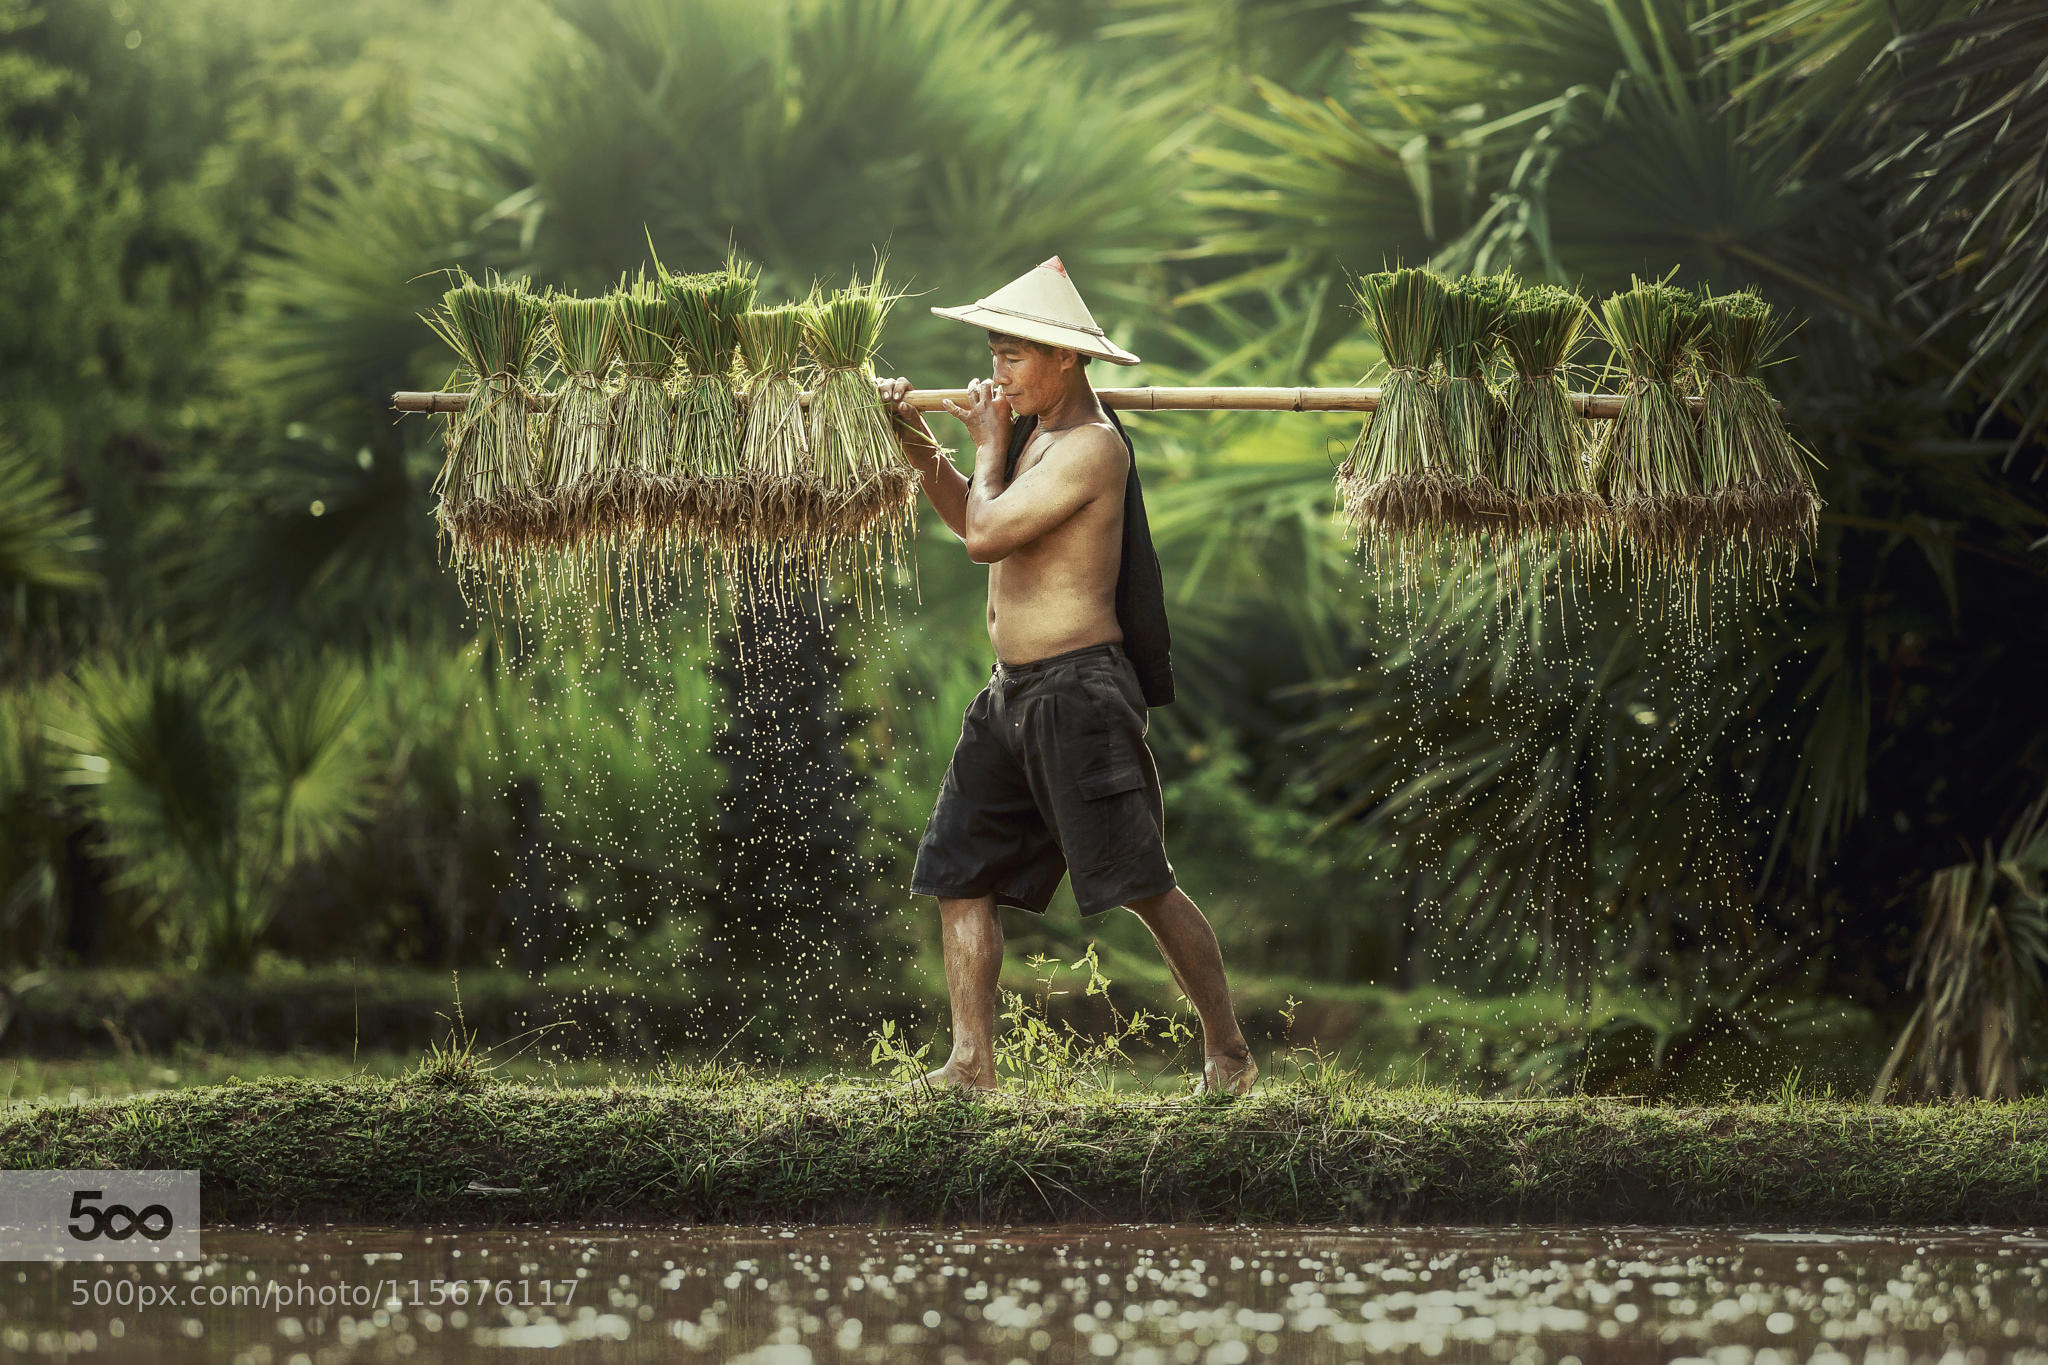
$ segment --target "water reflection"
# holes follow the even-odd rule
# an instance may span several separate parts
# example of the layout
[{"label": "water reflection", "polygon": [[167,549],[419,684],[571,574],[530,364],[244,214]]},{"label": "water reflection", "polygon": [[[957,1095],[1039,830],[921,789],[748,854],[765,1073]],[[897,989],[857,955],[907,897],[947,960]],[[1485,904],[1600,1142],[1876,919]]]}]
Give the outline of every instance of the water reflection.
[{"label": "water reflection", "polygon": [[203,1265],[0,1267],[0,1351],[13,1355],[289,1365],[531,1354],[590,1361],[902,1362],[1125,1361],[1138,1365],[1239,1365],[1247,1361],[1332,1362],[1378,1358],[1546,1365],[1694,1360],[1730,1365],[2048,1362],[2048,1237],[1971,1230],[1822,1232],[1655,1229],[1373,1229],[1203,1228],[1152,1226],[893,1231],[856,1227],[670,1229],[635,1226],[379,1229],[335,1227],[210,1231]]}]

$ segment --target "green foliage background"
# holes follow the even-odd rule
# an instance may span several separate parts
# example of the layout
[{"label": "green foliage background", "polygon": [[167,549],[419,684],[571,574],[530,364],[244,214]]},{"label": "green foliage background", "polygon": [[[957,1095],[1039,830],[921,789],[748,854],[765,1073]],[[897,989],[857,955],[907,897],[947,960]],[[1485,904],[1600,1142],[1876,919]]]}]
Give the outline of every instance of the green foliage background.
[{"label": "green foliage background", "polygon": [[[762,263],[771,299],[867,266],[878,248],[920,297],[892,317],[884,365],[935,386],[978,371],[977,346],[921,304],[972,297],[1057,251],[1120,340],[1148,358],[1131,382],[1356,383],[1377,360],[1342,300],[1344,274],[1399,260],[1611,289],[1638,272],[1729,289],[1752,283],[1805,323],[1774,383],[1823,464],[1824,526],[1812,569],[1776,604],[1721,600],[1707,641],[1601,588],[1546,599],[1493,572],[1447,571],[1412,601],[1363,576],[1329,517],[1329,471],[1352,431],[1336,418],[1166,415],[1135,421],[1173,606],[1183,703],[1155,715],[1176,863],[1242,972],[1509,998],[1560,987],[1578,1022],[1525,1030],[1529,1078],[1638,1085],[1718,1040],[1806,1029],[1824,1000],[1946,1042],[1940,1063],[1891,1068],[1938,1090],[2036,1087],[2044,908],[2036,800],[2048,783],[2048,500],[2041,487],[2048,234],[2041,231],[2044,5],[1944,0],[1541,0],[522,0],[0,1],[0,953],[15,964],[170,961],[244,970],[268,955],[462,966],[541,957],[624,974],[718,974],[701,938],[721,891],[710,849],[726,698],[708,671],[717,621],[694,602],[643,628],[572,614],[539,633],[474,621],[439,568],[429,512],[436,429],[386,410],[392,389],[438,386],[451,363],[419,319],[454,264],[594,290],[645,260],[649,236],[673,268],[712,268],[732,244]],[[901,887],[962,710],[986,670],[978,571],[928,517],[910,594],[882,621],[839,626],[845,767],[862,793],[874,930],[907,963],[930,928]],[[1066,949],[1080,931],[1058,913],[1031,936]],[[1104,943],[1142,956],[1142,930],[1108,924]]]}]

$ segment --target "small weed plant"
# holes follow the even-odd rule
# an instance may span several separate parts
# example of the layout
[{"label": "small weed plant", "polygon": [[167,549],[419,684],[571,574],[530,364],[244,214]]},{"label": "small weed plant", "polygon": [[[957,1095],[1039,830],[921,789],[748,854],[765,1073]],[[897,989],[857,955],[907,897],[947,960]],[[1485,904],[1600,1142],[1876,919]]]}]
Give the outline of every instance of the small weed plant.
[{"label": "small weed plant", "polygon": [[461,1003],[458,976],[455,980],[454,1015],[445,1045],[438,1041],[430,1043],[429,1048],[407,1079],[417,1084],[437,1089],[476,1093],[489,1085],[494,1067],[477,1051],[475,1036],[466,1024]]},{"label": "small weed plant", "polygon": [[[999,1078],[1026,1095],[1042,1098],[1071,1098],[1084,1092],[1113,1093],[1128,1088],[1141,1069],[1133,1049],[1168,1053],[1154,1081],[1178,1065],[1191,1083],[1199,1083],[1182,1062],[1197,1035],[1184,1016],[1139,1008],[1127,1014],[1116,1005],[1093,942],[1070,964],[1040,953],[1026,960],[1036,976],[1032,992],[1002,991],[1000,1017],[1004,1027],[996,1042],[994,1059]],[[870,1037],[870,1064],[895,1080],[913,1080],[927,1073],[930,1042],[912,1051],[896,1022],[888,1019]],[[1081,984],[1082,998],[1102,997],[1111,1018],[1110,1028],[1095,1034],[1085,1033],[1068,1020],[1053,1018],[1053,1001],[1072,992],[1061,984],[1068,973],[1085,974]]]},{"label": "small weed plant", "polygon": [[878,1069],[887,1067],[890,1079],[897,1081],[914,1081],[928,1073],[927,1057],[933,1045],[929,1041],[912,1052],[907,1046],[907,1039],[900,1034],[896,1020],[890,1019],[883,1022],[870,1038],[871,1048],[870,1065]]}]

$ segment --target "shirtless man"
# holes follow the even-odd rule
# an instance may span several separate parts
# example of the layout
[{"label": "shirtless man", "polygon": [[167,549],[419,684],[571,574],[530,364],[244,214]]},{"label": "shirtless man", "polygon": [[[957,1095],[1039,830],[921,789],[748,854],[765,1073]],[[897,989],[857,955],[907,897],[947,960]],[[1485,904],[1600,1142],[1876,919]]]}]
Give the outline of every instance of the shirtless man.
[{"label": "shirtless man", "polygon": [[[966,404],[945,402],[976,444],[972,479],[959,473],[908,400],[912,387],[901,378],[880,381],[906,457],[918,471],[922,490],[975,562],[989,565],[987,627],[997,661],[990,682],[972,705],[919,854],[911,890],[938,897],[953,1028],[951,1056],[927,1081],[968,1088],[995,1087],[993,1037],[1003,943],[998,904],[1042,914],[1063,873],[1069,873],[1084,917],[1122,904],[1146,923],[1182,992],[1198,1011],[1205,1040],[1204,1089],[1248,1092],[1258,1072],[1232,1010],[1218,943],[1208,920],[1177,884],[1164,851],[1158,777],[1145,740],[1146,705],[1116,612],[1129,448],[1095,397],[1078,350],[990,331],[993,378],[971,383]],[[1037,426],[1005,478],[1014,420],[1036,416]]]}]

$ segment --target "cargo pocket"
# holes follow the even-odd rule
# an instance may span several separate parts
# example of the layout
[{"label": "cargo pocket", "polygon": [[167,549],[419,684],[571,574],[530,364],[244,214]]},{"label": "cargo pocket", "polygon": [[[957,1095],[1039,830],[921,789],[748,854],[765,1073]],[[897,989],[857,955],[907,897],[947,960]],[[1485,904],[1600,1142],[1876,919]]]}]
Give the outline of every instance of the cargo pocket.
[{"label": "cargo pocket", "polygon": [[1078,792],[1084,799],[1095,800],[1106,798],[1122,792],[1144,787],[1146,783],[1144,773],[1134,764],[1123,764],[1086,772],[1078,778],[1076,784]]},{"label": "cargo pocket", "polygon": [[1142,720],[1134,720],[1129,702],[1113,676],[1090,669],[1082,673],[1080,680],[1087,716],[1087,759],[1075,777],[1076,789],[1084,799],[1097,800],[1147,785],[1142,752],[1143,738]]}]

